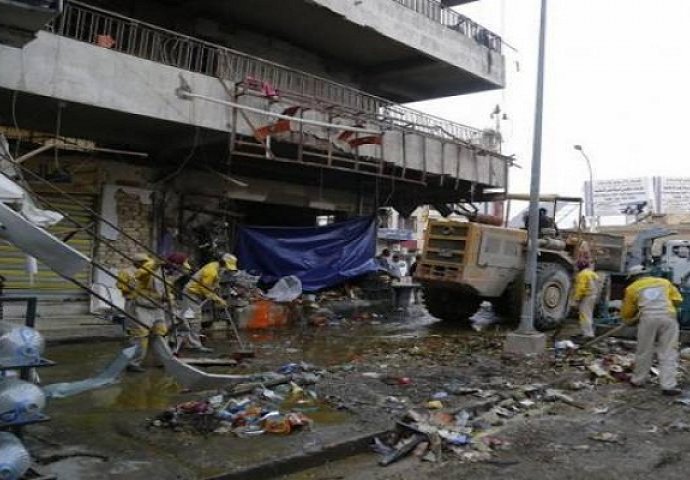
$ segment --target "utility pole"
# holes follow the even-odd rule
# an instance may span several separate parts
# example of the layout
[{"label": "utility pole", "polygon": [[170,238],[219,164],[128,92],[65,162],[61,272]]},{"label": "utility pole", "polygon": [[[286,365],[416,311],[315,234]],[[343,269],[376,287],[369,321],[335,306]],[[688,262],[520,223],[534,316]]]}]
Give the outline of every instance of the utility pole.
[{"label": "utility pole", "polygon": [[530,354],[543,352],[545,348],[545,336],[534,329],[534,321],[536,310],[536,293],[538,252],[540,179],[541,173],[542,139],[544,92],[544,80],[547,13],[547,0],[541,0],[541,6],[537,81],[531,177],[528,240],[528,251],[525,272],[525,294],[519,328],[507,336],[505,346],[506,352],[511,353]]}]

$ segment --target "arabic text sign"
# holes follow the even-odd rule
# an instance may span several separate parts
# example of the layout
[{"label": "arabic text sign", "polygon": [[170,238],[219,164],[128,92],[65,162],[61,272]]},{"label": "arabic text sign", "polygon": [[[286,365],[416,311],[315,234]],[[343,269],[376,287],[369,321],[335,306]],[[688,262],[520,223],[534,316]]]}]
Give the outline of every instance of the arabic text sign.
[{"label": "arabic text sign", "polygon": [[612,216],[638,213],[643,210],[648,210],[652,208],[653,191],[651,178],[640,177],[638,178],[603,180],[595,181],[593,190],[594,210],[595,216]]},{"label": "arabic text sign", "polygon": [[659,184],[659,192],[661,213],[670,214],[675,214],[690,213],[690,178],[686,177],[661,177]]}]

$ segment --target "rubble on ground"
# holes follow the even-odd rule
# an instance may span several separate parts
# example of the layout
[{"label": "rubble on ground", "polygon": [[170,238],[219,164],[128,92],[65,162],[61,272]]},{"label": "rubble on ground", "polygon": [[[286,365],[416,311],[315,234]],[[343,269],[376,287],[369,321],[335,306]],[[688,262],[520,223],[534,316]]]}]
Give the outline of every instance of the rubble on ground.
[{"label": "rubble on ground", "polygon": [[[276,376],[290,375],[288,380],[282,381],[271,388],[261,384],[248,391],[241,385],[235,386],[233,390],[222,391],[202,399],[186,401],[175,405],[158,415],[150,421],[150,427],[170,429],[174,431],[201,434],[230,434],[242,438],[250,437],[266,434],[289,434],[295,430],[311,428],[313,422],[307,414],[321,409],[321,402],[315,390],[309,387],[318,381],[319,373],[315,368],[305,363],[298,364],[292,363],[278,369]],[[247,393],[239,395],[238,391]]]}]

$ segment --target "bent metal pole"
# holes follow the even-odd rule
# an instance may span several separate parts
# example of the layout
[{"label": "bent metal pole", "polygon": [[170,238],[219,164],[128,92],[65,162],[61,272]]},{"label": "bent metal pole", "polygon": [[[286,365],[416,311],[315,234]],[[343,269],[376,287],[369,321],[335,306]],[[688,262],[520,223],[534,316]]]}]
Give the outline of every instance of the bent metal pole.
[{"label": "bent metal pole", "polygon": [[535,332],[534,323],[536,301],[537,262],[538,252],[540,176],[541,170],[543,109],[545,50],[547,7],[547,0],[541,0],[541,11],[537,81],[533,151],[531,171],[530,205],[529,209],[528,250],[525,272],[525,293],[519,329],[519,333],[528,334]]},{"label": "bent metal pole", "polygon": [[268,116],[284,120],[320,127],[337,129],[339,130],[366,134],[381,134],[381,130],[376,130],[346,125],[337,124],[315,120],[301,118],[270,111],[245,105],[204,95],[193,93],[185,83],[176,90],[177,97],[187,100],[197,99],[238,109],[254,113]]}]

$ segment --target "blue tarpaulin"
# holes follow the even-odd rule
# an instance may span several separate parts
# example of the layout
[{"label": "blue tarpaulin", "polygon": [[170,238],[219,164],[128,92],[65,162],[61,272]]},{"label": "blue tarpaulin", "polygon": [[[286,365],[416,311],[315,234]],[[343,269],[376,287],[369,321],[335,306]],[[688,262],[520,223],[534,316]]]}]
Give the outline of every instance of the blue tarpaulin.
[{"label": "blue tarpaulin", "polygon": [[284,276],[295,275],[301,280],[304,291],[315,291],[334,286],[348,280],[379,269],[375,260],[376,248],[376,225],[374,217],[365,217],[322,227],[240,227],[236,251],[241,267],[246,270],[260,272],[264,281],[272,282]]}]

